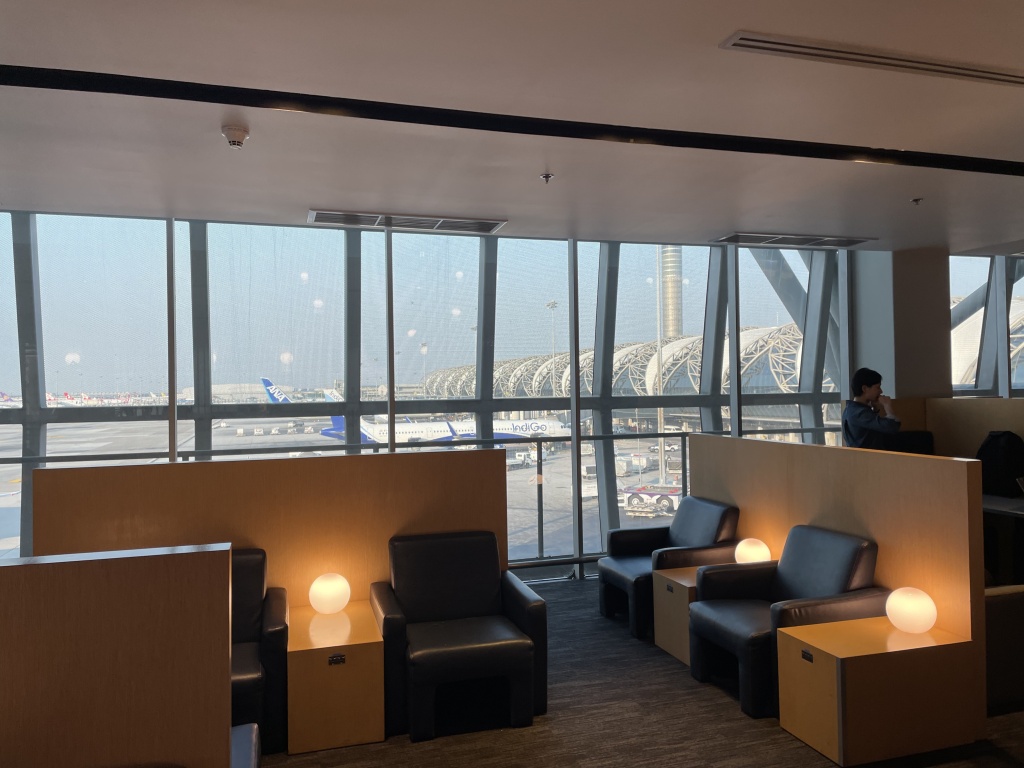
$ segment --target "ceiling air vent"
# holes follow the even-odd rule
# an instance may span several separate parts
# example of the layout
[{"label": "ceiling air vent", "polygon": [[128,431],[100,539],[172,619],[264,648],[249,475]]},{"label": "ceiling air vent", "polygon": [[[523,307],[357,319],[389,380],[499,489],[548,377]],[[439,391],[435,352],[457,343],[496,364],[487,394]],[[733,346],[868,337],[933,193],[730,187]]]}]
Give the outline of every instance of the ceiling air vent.
[{"label": "ceiling air vent", "polygon": [[822,236],[748,233],[733,233],[712,242],[719,243],[734,244],[742,246],[756,246],[774,248],[824,248],[828,249],[847,248],[878,238],[839,236]]},{"label": "ceiling air vent", "polygon": [[803,39],[744,31],[738,31],[721,44],[721,48],[823,61],[832,63],[880,68],[918,74],[932,75],[1010,85],[1024,85],[1024,72],[916,57],[902,52],[865,48],[834,42]]},{"label": "ceiling air vent", "polygon": [[492,234],[508,222],[495,220],[461,219],[405,215],[345,212],[315,210],[309,210],[307,223],[334,226],[365,228],[389,228],[408,231],[453,232],[481,234]]}]

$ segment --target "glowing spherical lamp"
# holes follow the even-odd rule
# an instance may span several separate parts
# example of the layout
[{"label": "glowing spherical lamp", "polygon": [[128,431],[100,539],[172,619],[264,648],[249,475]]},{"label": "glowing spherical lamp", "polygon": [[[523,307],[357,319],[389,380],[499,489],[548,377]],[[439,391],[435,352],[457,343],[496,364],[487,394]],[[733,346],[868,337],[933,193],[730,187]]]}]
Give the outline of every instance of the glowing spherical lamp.
[{"label": "glowing spherical lamp", "polygon": [[332,614],[337,613],[344,609],[348,603],[351,595],[350,585],[344,577],[336,573],[326,573],[315,579],[309,590],[309,599],[311,606],[320,614]]},{"label": "glowing spherical lamp", "polygon": [[886,615],[896,628],[909,633],[924,633],[931,629],[936,622],[937,612],[935,604],[931,597],[922,590],[911,587],[904,587],[892,591],[886,601]]},{"label": "glowing spherical lamp", "polygon": [[747,563],[767,561],[771,559],[770,550],[764,542],[755,538],[747,538],[742,540],[737,544],[735,552],[735,558],[737,563]]}]

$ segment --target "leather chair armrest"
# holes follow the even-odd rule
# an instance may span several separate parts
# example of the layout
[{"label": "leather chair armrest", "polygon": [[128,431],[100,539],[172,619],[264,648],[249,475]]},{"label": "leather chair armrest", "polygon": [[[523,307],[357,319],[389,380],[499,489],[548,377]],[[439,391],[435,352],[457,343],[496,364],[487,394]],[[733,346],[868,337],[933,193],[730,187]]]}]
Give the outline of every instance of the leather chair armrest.
[{"label": "leather chair armrest", "polygon": [[624,529],[613,529],[608,532],[608,553],[611,557],[646,555],[656,549],[665,547],[669,542],[668,536],[669,532],[669,526],[659,526],[650,528]]},{"label": "leather chair armrest", "polygon": [[506,616],[510,620],[534,642],[534,715],[546,714],[547,708],[548,664],[547,613],[546,602],[509,570],[502,573],[501,585],[503,609]]},{"label": "leather chair armrest", "polygon": [[384,642],[385,712],[385,733],[387,737],[408,732],[408,720],[406,692],[407,679],[406,658],[407,643],[406,628],[406,617],[389,582],[375,582],[370,585],[370,605]]},{"label": "leather chair armrest", "polygon": [[880,587],[870,587],[833,596],[789,600],[775,603],[771,606],[771,622],[773,630],[783,627],[797,626],[881,616],[885,616],[885,603],[890,591]]},{"label": "leather chair armrest", "polygon": [[734,563],[701,567],[697,574],[697,600],[732,599],[755,599],[768,600],[778,564],[776,560],[758,563]]},{"label": "leather chair armrest", "polygon": [[388,582],[375,582],[370,585],[370,605],[382,637],[399,636],[404,640],[406,620],[404,613],[391,586]]},{"label": "leather chair armrest", "polygon": [[704,547],[673,547],[654,550],[652,554],[652,570],[657,570],[717,564],[733,563],[735,559],[735,550],[736,542],[731,541]]},{"label": "leather chair armrest", "polygon": [[263,644],[268,644],[276,651],[287,652],[289,612],[286,589],[281,587],[269,587],[266,591],[263,605],[262,628]]},{"label": "leather chair armrest", "polygon": [[545,601],[510,571],[502,572],[501,583],[503,612],[519,629],[533,639],[536,645],[539,640],[545,643],[547,635],[547,614]]}]

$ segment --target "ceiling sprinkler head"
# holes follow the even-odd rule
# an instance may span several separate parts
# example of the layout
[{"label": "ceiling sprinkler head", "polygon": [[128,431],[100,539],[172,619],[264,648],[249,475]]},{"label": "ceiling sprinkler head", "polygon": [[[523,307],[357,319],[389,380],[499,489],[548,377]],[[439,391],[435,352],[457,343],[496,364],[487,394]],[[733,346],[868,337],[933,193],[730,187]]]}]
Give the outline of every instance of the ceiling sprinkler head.
[{"label": "ceiling sprinkler head", "polygon": [[547,185],[554,176],[555,175],[549,172],[544,172],[540,176],[544,181]]},{"label": "ceiling sprinkler head", "polygon": [[229,146],[236,149],[241,149],[244,143],[249,136],[249,132],[248,127],[231,125],[226,125],[222,127],[222,134],[227,140]]}]

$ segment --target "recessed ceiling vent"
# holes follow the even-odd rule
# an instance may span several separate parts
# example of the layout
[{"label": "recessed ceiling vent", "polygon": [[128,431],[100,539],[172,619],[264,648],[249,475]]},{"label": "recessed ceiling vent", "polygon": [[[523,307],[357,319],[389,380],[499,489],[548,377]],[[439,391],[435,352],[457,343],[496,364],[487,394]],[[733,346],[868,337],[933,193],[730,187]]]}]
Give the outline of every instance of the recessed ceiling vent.
[{"label": "recessed ceiling vent", "polygon": [[432,217],[403,215],[344,212],[315,210],[309,210],[306,223],[333,226],[363,228],[388,228],[411,231],[449,232],[477,234],[481,235],[492,234],[502,227],[507,221]]},{"label": "recessed ceiling vent", "polygon": [[839,236],[822,236],[771,234],[741,233],[734,233],[718,239],[712,242],[739,245],[749,247],[784,248],[819,248],[830,249],[847,248],[878,238]]},{"label": "recessed ceiling vent", "polygon": [[776,35],[739,31],[722,43],[721,48],[823,61],[832,63],[888,69],[917,74],[933,75],[993,83],[1024,86],[1024,72],[916,57],[905,53],[852,46],[842,43],[794,38]]}]

